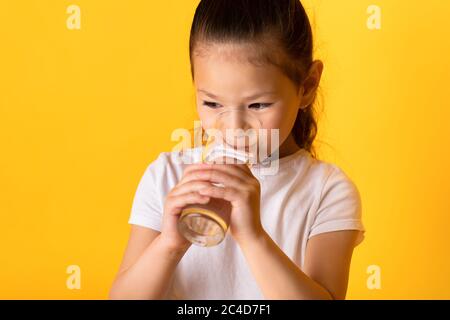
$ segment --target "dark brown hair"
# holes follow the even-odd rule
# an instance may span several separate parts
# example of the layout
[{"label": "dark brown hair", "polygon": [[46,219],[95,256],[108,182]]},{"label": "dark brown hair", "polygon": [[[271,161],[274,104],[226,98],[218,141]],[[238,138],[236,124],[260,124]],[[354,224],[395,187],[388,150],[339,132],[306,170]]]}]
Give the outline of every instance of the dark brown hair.
[{"label": "dark brown hair", "polygon": [[[313,37],[310,22],[304,9],[299,0],[201,0],[196,10],[192,24],[189,47],[191,64],[191,73],[194,78],[193,63],[193,56],[199,42],[206,43],[243,43],[254,44],[255,52],[258,56],[257,60],[276,65],[299,87],[303,80],[313,61]],[[316,157],[313,142],[317,133],[317,124],[313,106],[309,105],[304,111],[299,110],[292,132],[294,138],[298,146],[307,150]]]}]

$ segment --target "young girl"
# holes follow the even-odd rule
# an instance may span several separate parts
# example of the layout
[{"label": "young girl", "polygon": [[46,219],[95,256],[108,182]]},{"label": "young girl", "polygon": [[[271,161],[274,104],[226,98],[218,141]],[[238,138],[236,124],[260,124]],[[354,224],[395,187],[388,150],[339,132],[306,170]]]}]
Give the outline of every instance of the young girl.
[{"label": "young girl", "polygon": [[[363,240],[364,229],[361,219],[361,204],[359,192],[347,175],[338,166],[315,159],[312,143],[317,133],[313,107],[323,68],[322,61],[313,60],[313,40],[309,20],[299,0],[201,0],[196,11],[191,31],[190,50],[192,76],[197,93],[197,112],[205,130],[217,113],[230,109],[240,108],[257,116],[264,129],[279,129],[279,161],[278,174],[260,176],[258,169],[237,164],[184,164],[177,160],[178,152],[163,152],[147,168],[136,191],[129,222],[132,226],[128,245],[118,274],[110,291],[110,298],[117,299],[345,299],[351,258],[354,247]],[[181,209],[187,204],[208,202],[211,197],[225,199],[231,202],[232,208],[229,232],[219,245],[207,248],[193,245],[178,232],[177,223]],[[211,182],[222,183],[226,188],[215,187]]]}]

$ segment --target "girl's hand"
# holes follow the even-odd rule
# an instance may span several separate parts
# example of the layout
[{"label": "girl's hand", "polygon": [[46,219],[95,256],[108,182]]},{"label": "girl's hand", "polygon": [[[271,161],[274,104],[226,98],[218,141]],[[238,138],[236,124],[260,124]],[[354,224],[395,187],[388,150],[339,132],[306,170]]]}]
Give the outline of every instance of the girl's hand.
[{"label": "girl's hand", "polygon": [[187,250],[192,243],[179,233],[177,225],[180,213],[187,204],[193,204],[198,203],[203,204],[209,202],[210,197],[208,196],[199,194],[198,190],[212,185],[206,181],[195,181],[186,179],[186,175],[194,169],[201,167],[201,163],[187,166],[183,174],[183,178],[179,182],[168,194],[165,200],[161,234],[161,240],[173,250]]},{"label": "girl's hand", "polygon": [[[201,168],[197,167],[186,175],[186,179],[190,181],[198,180],[209,181],[208,186],[199,189],[199,194],[211,197],[224,199],[231,202],[232,208],[230,222],[230,232],[234,239],[239,243],[250,241],[259,237],[264,233],[260,218],[260,185],[258,180],[253,175],[249,168],[244,164],[203,164]],[[224,187],[211,185],[211,183],[221,183]]]}]

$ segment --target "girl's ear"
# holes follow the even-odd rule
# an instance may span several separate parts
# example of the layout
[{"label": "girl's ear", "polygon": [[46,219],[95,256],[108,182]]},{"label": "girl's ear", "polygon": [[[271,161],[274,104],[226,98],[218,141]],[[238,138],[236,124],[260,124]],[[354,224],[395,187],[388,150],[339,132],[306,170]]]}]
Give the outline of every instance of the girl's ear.
[{"label": "girl's ear", "polygon": [[301,100],[301,104],[300,108],[305,108],[312,104],[316,95],[317,91],[321,78],[324,67],[322,61],[318,60],[314,60],[310,68],[308,71],[307,76],[303,82],[302,87],[303,95]]}]

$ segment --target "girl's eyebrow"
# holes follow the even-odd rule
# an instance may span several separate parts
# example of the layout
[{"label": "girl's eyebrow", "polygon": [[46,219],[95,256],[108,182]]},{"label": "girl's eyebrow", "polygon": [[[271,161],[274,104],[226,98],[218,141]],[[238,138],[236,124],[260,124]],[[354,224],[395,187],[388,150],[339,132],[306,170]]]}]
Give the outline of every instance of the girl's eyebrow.
[{"label": "girl's eyebrow", "polygon": [[204,94],[211,98],[219,100],[219,97],[213,94],[201,89],[196,90],[199,92],[205,93]]},{"label": "girl's eyebrow", "polygon": [[[245,97],[244,100],[253,100],[260,97],[273,94],[276,94],[276,92],[262,92],[264,93],[259,93],[251,96]],[[204,94],[213,99],[221,100],[219,99],[221,98],[217,96],[202,89],[199,89],[196,91],[200,92],[204,93]]]}]

